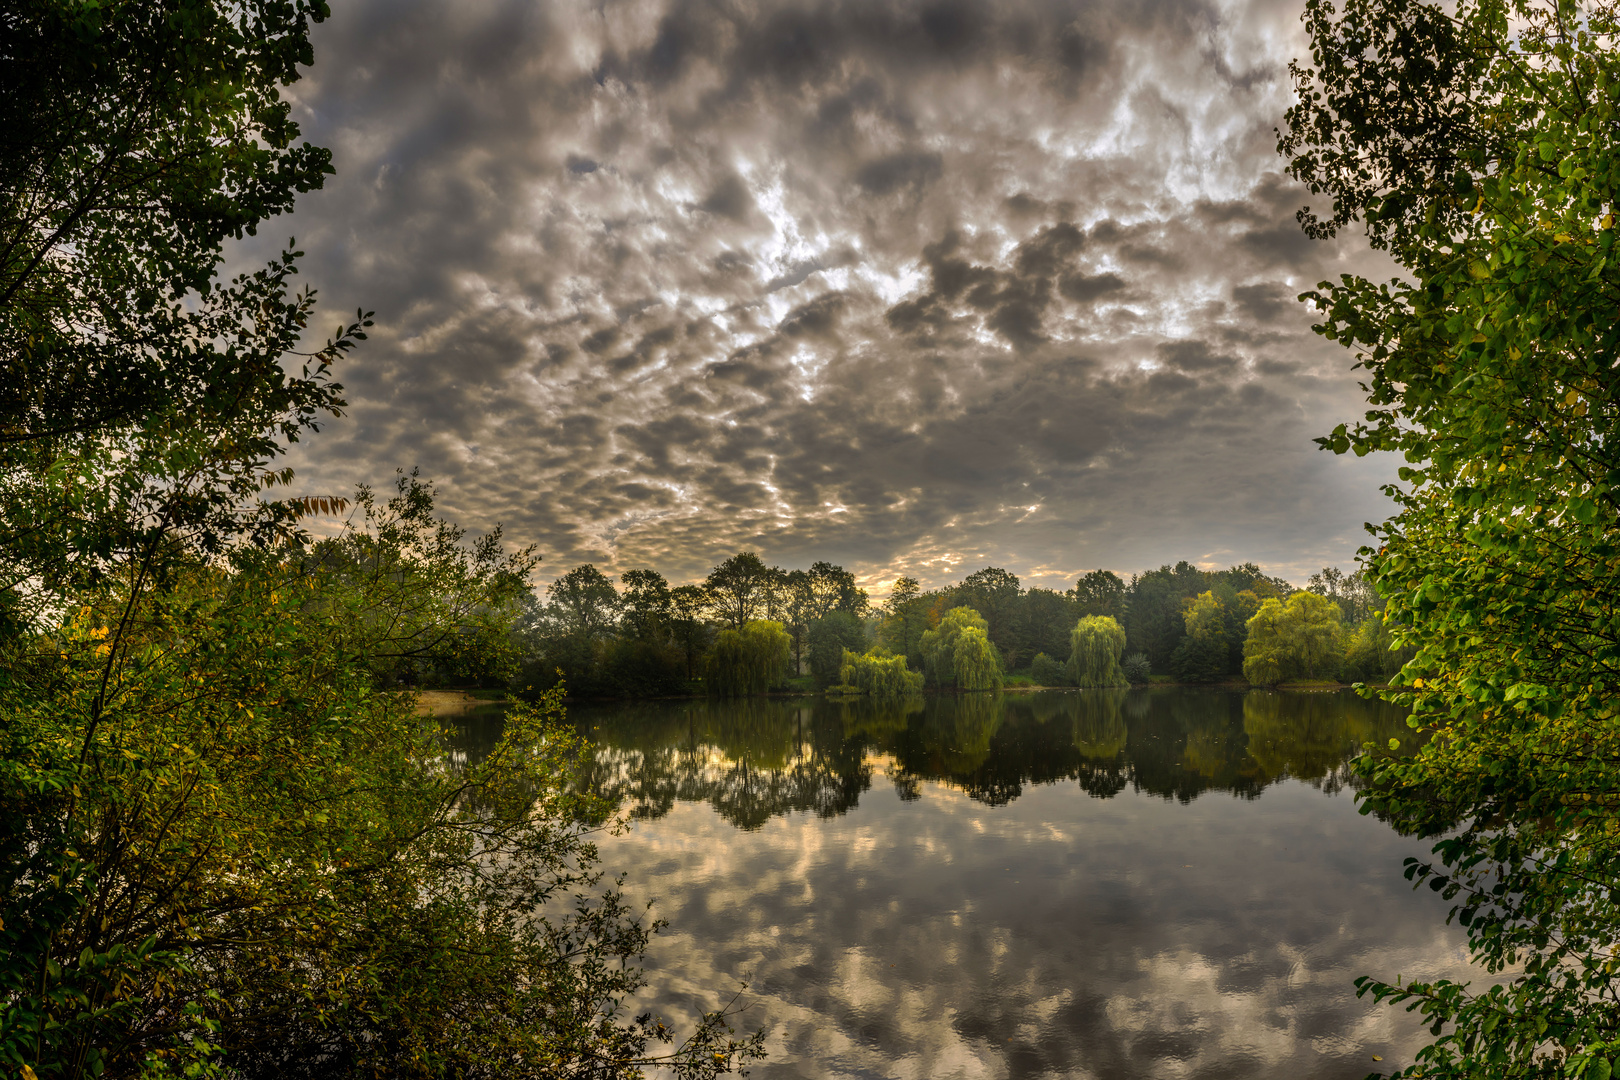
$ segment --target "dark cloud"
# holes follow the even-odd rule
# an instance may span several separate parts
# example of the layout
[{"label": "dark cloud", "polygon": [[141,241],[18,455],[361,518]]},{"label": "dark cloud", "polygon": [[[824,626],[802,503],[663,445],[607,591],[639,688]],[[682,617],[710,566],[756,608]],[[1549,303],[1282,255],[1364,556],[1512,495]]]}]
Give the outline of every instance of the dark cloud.
[{"label": "dark cloud", "polygon": [[293,457],[306,486],[331,490],[417,464],[441,483],[444,509],[475,529],[503,521],[511,539],[541,544],[551,573],[591,560],[615,572],[647,564],[686,580],[742,545],[787,566],[829,557],[877,584],[903,572],[937,583],[991,562],[1052,586],[1098,564],[1126,571],[1185,556],[1214,564],[1252,558],[1293,577],[1354,552],[1362,519],[1379,516],[1384,464],[1327,459],[1309,441],[1359,409],[1347,354],[1309,334],[1310,314],[1291,299],[1309,283],[1368,259],[1362,248],[1309,242],[1292,220],[1303,195],[1278,173],[1271,131],[1287,102],[1286,60],[1301,49],[1293,11],[1182,0],[1015,0],[1003,4],[774,0],[768,4],[361,1],[317,30],[317,66],[294,93],[306,136],[333,147],[338,176],[290,220],[330,310],[377,308],[378,332],[343,374],[354,409]]}]

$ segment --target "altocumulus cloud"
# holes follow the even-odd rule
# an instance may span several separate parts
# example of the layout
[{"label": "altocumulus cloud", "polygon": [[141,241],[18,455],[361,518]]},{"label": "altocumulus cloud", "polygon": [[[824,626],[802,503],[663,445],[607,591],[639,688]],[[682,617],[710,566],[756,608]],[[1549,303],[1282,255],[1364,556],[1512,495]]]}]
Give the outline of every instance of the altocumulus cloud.
[{"label": "altocumulus cloud", "polygon": [[589,560],[612,572],[649,565],[683,581],[744,546],[788,567],[831,558],[878,586],[902,572],[938,584],[990,563],[1051,586],[1098,565],[1128,571],[1184,556],[1216,565],[1250,558],[1291,577],[1354,552],[1363,519],[1383,517],[1384,463],[1333,460],[1309,441],[1360,410],[1347,354],[1309,334],[1310,314],[1292,298],[1319,278],[1372,262],[1354,242],[1310,243],[1292,221],[1303,193],[1280,175],[1272,132],[1289,100],[1286,60],[1305,51],[1291,5],[1184,0],[962,3],[471,0],[455,3],[346,3],[316,34],[318,65],[293,91],[306,136],[333,147],[338,175],[285,223],[308,253],[303,269],[333,310],[376,307],[380,331],[343,373],[354,409],[292,458],[306,486],[331,490],[416,465],[441,485],[444,510],[475,529],[503,521],[512,539],[540,544],[552,574]]}]

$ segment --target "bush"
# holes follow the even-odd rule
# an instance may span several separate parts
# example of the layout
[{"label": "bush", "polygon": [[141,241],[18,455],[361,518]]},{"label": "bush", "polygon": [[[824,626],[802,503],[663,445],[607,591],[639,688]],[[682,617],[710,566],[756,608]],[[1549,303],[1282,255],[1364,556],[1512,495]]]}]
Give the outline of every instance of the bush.
[{"label": "bush", "polygon": [[1030,676],[1034,683],[1041,686],[1053,686],[1072,685],[1062,664],[1044,653],[1037,653],[1032,662]]},{"label": "bush", "polygon": [[1152,679],[1151,664],[1147,655],[1141,652],[1137,652],[1125,658],[1121,665],[1123,673],[1132,684],[1146,684]]},{"label": "bush", "polygon": [[605,648],[601,664],[602,680],[618,696],[643,698],[678,695],[685,692],[687,684],[684,653],[675,646],[661,642],[619,639]]}]

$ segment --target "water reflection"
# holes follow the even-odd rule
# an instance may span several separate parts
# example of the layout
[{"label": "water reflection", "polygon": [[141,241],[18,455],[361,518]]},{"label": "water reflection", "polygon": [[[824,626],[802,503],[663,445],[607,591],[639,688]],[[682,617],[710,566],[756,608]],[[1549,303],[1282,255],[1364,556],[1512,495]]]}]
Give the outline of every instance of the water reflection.
[{"label": "water reflection", "polygon": [[[1348,758],[1363,744],[1410,736],[1398,712],[1348,695],[1276,695],[1166,690],[929,698],[891,706],[767,700],[717,706],[702,702],[571,709],[598,745],[588,783],[641,819],[626,835],[603,840],[603,857],[671,926],[649,956],[655,987],[635,1005],[677,1020],[715,1002],[715,993],[747,979],[748,1021],[774,1030],[763,1077],[835,1077],[1356,1078],[1409,1061],[1424,1034],[1408,1014],[1355,999],[1352,981],[1359,974],[1467,977],[1458,928],[1444,926],[1445,902],[1402,881],[1400,860],[1423,846],[1358,813],[1343,788]],[[473,757],[493,738],[498,719],[463,717],[457,743]]]},{"label": "water reflection", "polygon": [[942,696],[885,702],[759,699],[737,702],[644,703],[630,706],[576,706],[571,713],[598,749],[589,784],[638,818],[659,819],[681,801],[704,801],[737,827],[755,829],[775,815],[806,810],[825,817],[846,812],[869,790],[877,760],[902,798],[913,797],[922,781],[946,783],[990,806],[1010,804],[1029,786],[1073,780],[1093,796],[1108,798],[1126,790],[1187,802],[1205,792],[1222,791],[1250,799],[1284,778],[1303,780],[1331,791],[1346,783],[1346,762],[1366,742],[1410,735],[1399,710],[1350,695],[1204,692],[1165,689]]}]

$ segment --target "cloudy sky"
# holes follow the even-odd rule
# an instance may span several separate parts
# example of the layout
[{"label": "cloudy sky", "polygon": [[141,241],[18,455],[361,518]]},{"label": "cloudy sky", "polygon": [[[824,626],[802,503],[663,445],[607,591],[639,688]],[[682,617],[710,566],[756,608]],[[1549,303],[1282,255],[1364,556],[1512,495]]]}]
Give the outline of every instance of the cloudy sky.
[{"label": "cloudy sky", "polygon": [[331,321],[361,305],[377,310],[378,331],[342,372],[353,410],[292,455],[305,489],[336,492],[417,465],[440,485],[443,511],[476,531],[502,521],[510,539],[541,546],[544,580],[586,561],[613,573],[648,565],[684,582],[742,547],[789,568],[824,558],[851,567],[878,593],[900,573],[940,585],[988,564],[1059,589],[1096,566],[1127,573],[1183,558],[1211,567],[1249,560],[1298,581],[1325,562],[1348,566],[1367,520],[1382,520],[1392,462],[1334,459],[1309,441],[1362,411],[1348,353],[1313,336],[1297,292],[1348,269],[1387,273],[1356,240],[1309,242],[1292,220],[1305,194],[1281,174],[1273,130],[1290,100],[1287,61],[1305,53],[1297,0],[1003,0],[971,3],[862,0],[459,0],[358,0],[315,31],[316,65],[292,92],[305,136],[332,148],[338,175],[238,257],[294,233]]}]

